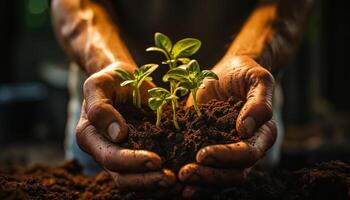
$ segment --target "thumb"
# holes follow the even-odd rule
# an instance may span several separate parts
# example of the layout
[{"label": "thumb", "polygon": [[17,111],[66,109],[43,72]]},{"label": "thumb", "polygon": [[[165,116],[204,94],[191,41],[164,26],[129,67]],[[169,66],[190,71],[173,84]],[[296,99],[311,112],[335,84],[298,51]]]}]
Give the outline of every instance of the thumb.
[{"label": "thumb", "polygon": [[128,131],[128,127],[125,120],[122,116],[114,107],[111,99],[108,95],[104,90],[105,89],[98,87],[99,83],[96,84],[96,79],[88,79],[84,85],[84,98],[85,100],[83,104],[83,108],[87,115],[89,122],[98,129],[103,130],[101,131],[111,142],[119,142],[124,139],[127,135]]},{"label": "thumb", "polygon": [[255,81],[251,81],[249,90],[248,90],[246,99],[247,100],[240,113],[237,119],[236,128],[241,136],[245,137],[249,137],[264,124],[272,118],[272,100],[274,88],[274,78],[267,70],[263,69],[263,70],[259,72],[259,77],[254,77]]}]

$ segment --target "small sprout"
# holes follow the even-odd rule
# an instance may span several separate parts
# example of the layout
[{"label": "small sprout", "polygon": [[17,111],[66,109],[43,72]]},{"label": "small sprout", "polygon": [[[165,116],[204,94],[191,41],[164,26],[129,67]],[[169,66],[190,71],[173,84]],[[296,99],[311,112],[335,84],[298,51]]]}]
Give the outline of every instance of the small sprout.
[{"label": "small sprout", "polygon": [[204,79],[213,79],[218,80],[218,76],[213,72],[209,70],[205,70],[201,71],[198,62],[195,60],[191,60],[188,64],[179,66],[180,67],[174,68],[169,70],[167,74],[163,76],[163,81],[167,82],[168,81],[174,80],[178,81],[179,85],[179,87],[181,87],[185,88],[190,91],[193,97],[194,107],[198,115],[198,116],[202,116],[199,108],[198,107],[196,95],[199,88],[204,88]]},{"label": "small sprout", "polygon": [[148,80],[146,81],[151,81],[153,77],[150,77],[150,74],[157,69],[158,65],[156,64],[146,64],[135,70],[133,74],[131,75],[127,72],[121,69],[117,69],[115,70],[117,73],[124,81],[119,84],[123,87],[129,85],[132,87],[133,93],[133,104],[137,107],[141,109],[141,102],[140,87],[143,81]]},{"label": "small sprout", "polygon": [[201,46],[201,42],[197,39],[193,38],[186,38],[181,40],[177,42],[173,45],[172,42],[169,37],[164,34],[160,33],[155,33],[154,39],[155,43],[155,46],[147,48],[146,51],[157,51],[162,53],[165,55],[166,59],[163,63],[169,65],[170,69],[176,67],[178,62],[179,60],[182,64],[186,64],[190,60],[187,58],[193,55],[199,50]]},{"label": "small sprout", "polygon": [[[155,110],[157,114],[157,118],[156,125],[158,127],[160,127],[162,113],[162,109],[164,105],[171,101],[177,100],[179,97],[175,94],[179,91],[181,96],[183,96],[187,93],[188,89],[181,87],[177,87],[174,91],[173,93],[172,93],[165,89],[160,87],[156,87],[149,90],[148,91],[151,97],[149,98],[148,103],[149,107],[153,110]],[[172,103],[173,117],[173,122],[176,129],[179,130],[180,128],[177,121],[175,104]]]},{"label": "small sprout", "polygon": [[[201,42],[197,39],[193,38],[186,38],[181,40],[177,42],[173,45],[173,44],[169,37],[164,34],[157,32],[154,36],[155,46],[147,48],[146,51],[157,51],[163,53],[165,56],[166,60],[161,63],[164,64],[168,64],[170,69],[176,68],[179,61],[183,64],[187,64],[190,60],[191,59],[187,58],[193,55],[199,50],[201,46]],[[174,80],[170,80],[170,92],[174,91],[176,86],[176,82]],[[175,106],[177,106],[177,100],[174,100]]]}]

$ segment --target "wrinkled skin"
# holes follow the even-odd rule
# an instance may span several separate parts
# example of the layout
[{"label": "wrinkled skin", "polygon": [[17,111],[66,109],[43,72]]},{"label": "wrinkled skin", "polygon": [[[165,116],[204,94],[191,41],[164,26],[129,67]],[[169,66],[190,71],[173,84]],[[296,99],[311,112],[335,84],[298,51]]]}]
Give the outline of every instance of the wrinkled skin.
[{"label": "wrinkled skin", "polygon": [[[245,179],[251,166],[257,162],[274,143],[277,135],[275,123],[272,117],[272,99],[274,84],[274,79],[271,74],[252,59],[246,56],[238,56],[226,61],[221,62],[212,69],[219,77],[219,81],[206,81],[204,89],[198,91],[197,98],[200,103],[204,103],[212,99],[226,100],[231,96],[238,99],[246,101],[237,119],[236,128],[241,136],[246,139],[238,143],[213,145],[202,148],[196,155],[196,159],[197,163],[188,164],[182,167],[178,173],[179,180],[187,184],[183,191],[183,197],[193,197],[199,194],[206,195],[212,188],[207,186],[222,186],[242,183]],[[193,103],[193,99],[189,98],[187,104],[190,107]]]},{"label": "wrinkled skin", "polygon": [[[164,193],[168,188],[176,183],[176,176],[171,170],[162,169],[160,157],[152,152],[137,150],[126,149],[118,146],[116,143],[122,141],[127,135],[127,126],[125,121],[116,108],[118,103],[128,101],[131,97],[131,92],[129,88],[120,86],[120,79],[113,70],[118,67],[131,72],[132,67],[122,63],[118,63],[102,70],[94,74],[87,79],[84,85],[84,99],[80,120],[77,127],[77,141],[80,147],[89,154],[112,176],[115,181],[117,186],[120,191],[142,191],[143,193],[154,190],[158,190],[158,193]],[[140,90],[143,98],[142,103],[147,103],[147,90],[155,86],[150,82],[144,82]],[[114,127],[119,125],[119,129]]]},{"label": "wrinkled skin", "polygon": [[[136,68],[132,57],[118,32],[119,27],[109,15],[105,8],[95,1],[89,0],[52,0],[51,6],[53,26],[59,42],[73,61],[77,62],[84,71],[90,76],[86,81],[84,87],[84,101],[80,120],[77,129],[77,141],[80,147],[89,154],[105,169],[109,172],[114,179],[118,188],[122,191],[141,191],[146,196],[156,196],[167,194],[171,191],[178,193],[182,190],[183,197],[192,197],[203,191],[210,191],[210,185],[238,184],[243,181],[249,169],[272,145],[276,137],[276,129],[271,110],[274,80],[270,73],[254,61],[256,60],[273,72],[277,72],[279,67],[283,65],[295,47],[301,37],[306,20],[312,8],[313,0],[286,0],[282,1],[264,0],[254,9],[228,50],[225,55],[223,60],[214,67],[213,71],[217,73],[220,81],[206,81],[206,88],[198,92],[198,101],[202,103],[214,98],[224,100],[231,96],[247,101],[237,120],[237,130],[246,140],[236,144],[208,146],[200,150],[197,155],[197,162],[183,166],[178,175],[178,182],[175,174],[168,170],[162,169],[160,157],[152,152],[120,148],[117,144],[128,135],[125,121],[118,111],[118,103],[127,101],[131,99],[131,90],[119,86],[120,81],[113,70],[117,66],[131,73]],[[144,104],[147,97],[147,89],[155,86],[148,82],[142,86],[141,91]],[[185,185],[183,189],[177,186],[179,181]],[[190,98],[187,105],[193,105]],[[249,55],[255,60],[245,56],[236,55]]]},{"label": "wrinkled skin", "polygon": [[[127,124],[117,109],[119,103],[131,100],[131,90],[127,87],[120,87],[120,79],[113,69],[120,68],[132,72],[134,68],[124,63],[117,63],[94,74],[87,79],[84,85],[84,101],[80,120],[77,129],[77,140],[80,147],[91,155],[114,179],[118,188],[122,191],[139,191],[141,196],[161,196],[171,192],[181,192],[184,197],[193,197],[205,190],[210,192],[207,187],[211,185],[218,186],[218,182],[224,186],[230,184],[238,184],[244,181],[248,169],[265,154],[274,142],[276,137],[276,128],[272,116],[272,99],[274,80],[271,74],[252,59],[246,56],[239,56],[218,64],[212,69],[219,77],[219,81],[213,81],[209,80],[205,82],[206,87],[198,91],[197,96],[199,103],[204,103],[212,99],[227,100],[230,96],[247,101],[237,119],[237,130],[241,136],[248,139],[241,142],[227,145],[216,145],[205,147],[198,152],[196,157],[197,163],[188,164],[182,167],[178,173],[178,178],[184,187],[178,185],[175,174],[170,170],[162,169],[160,157],[154,153],[146,151],[125,149],[115,144],[127,137]],[[141,86],[142,101],[144,105],[147,101],[147,90],[155,86],[150,82],[146,82]],[[188,98],[187,106],[192,106],[192,98]],[[119,130],[112,127],[115,122],[119,125]],[[254,119],[246,123],[248,118]]]}]

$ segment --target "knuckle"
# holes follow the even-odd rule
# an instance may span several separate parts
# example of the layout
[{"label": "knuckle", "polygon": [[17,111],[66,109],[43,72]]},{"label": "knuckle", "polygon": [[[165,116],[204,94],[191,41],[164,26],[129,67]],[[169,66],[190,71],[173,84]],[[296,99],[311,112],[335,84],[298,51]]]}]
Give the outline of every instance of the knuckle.
[{"label": "knuckle", "polygon": [[109,111],[109,104],[107,104],[103,102],[94,102],[96,103],[92,103],[87,109],[87,114],[89,121],[91,121],[93,123],[98,121],[104,117]]},{"label": "knuckle", "polygon": [[94,74],[92,75],[85,80],[83,87],[84,91],[90,89],[90,88],[94,88],[96,85],[98,77],[97,79],[95,74]]},{"label": "knuckle", "polygon": [[85,125],[84,127],[83,124],[79,122],[77,126],[76,127],[76,135],[78,140],[80,138],[82,134],[84,129],[85,129]]},{"label": "knuckle", "polygon": [[85,123],[80,120],[77,126],[76,127],[75,132],[76,130],[76,137],[78,141],[82,140],[83,137],[88,129],[87,129],[89,125],[88,123]]},{"label": "knuckle", "polygon": [[79,123],[76,128],[76,138],[78,146],[84,151],[87,152],[89,152],[89,148],[91,148],[87,146],[89,137],[93,134],[94,134],[95,129],[88,123]]},{"label": "knuckle", "polygon": [[251,111],[254,112],[255,115],[254,116],[258,119],[254,119],[259,121],[259,123],[264,123],[271,119],[273,115],[273,110],[271,102],[265,101],[263,98],[263,100],[256,102],[251,102],[253,103],[246,105],[249,106],[254,106]]},{"label": "knuckle", "polygon": [[278,134],[276,125],[275,120],[271,120],[267,123],[267,127],[268,126],[270,130],[270,134],[272,138],[270,139],[274,141],[275,141],[277,137],[277,133]]},{"label": "knuckle", "polygon": [[262,67],[260,74],[260,80],[264,83],[269,86],[271,86],[275,85],[275,80],[272,74],[267,70],[263,68]]},{"label": "knuckle", "polygon": [[267,102],[263,103],[264,106],[262,106],[263,110],[262,112],[265,113],[267,119],[271,119],[273,115],[273,109],[271,103]]},{"label": "knuckle", "polygon": [[107,86],[112,85],[113,79],[109,74],[102,72],[98,72],[94,74],[93,74],[88,78],[85,81],[83,86],[84,92],[89,92],[87,91],[93,90],[96,88],[102,88]]}]

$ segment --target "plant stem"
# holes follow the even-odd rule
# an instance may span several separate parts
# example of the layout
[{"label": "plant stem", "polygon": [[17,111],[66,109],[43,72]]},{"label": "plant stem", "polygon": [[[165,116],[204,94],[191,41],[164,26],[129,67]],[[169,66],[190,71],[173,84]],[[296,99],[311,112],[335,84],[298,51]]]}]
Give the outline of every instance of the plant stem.
[{"label": "plant stem", "polygon": [[193,101],[195,110],[196,110],[197,114],[199,117],[203,115],[202,114],[197,104],[197,100],[196,96],[197,90],[196,89],[192,89],[191,92],[191,93],[193,97]]},{"label": "plant stem", "polygon": [[177,99],[172,99],[172,104],[173,116],[173,120],[174,126],[178,131],[180,128],[177,121],[176,111],[176,107],[175,102],[176,104],[175,100]]},{"label": "plant stem", "polygon": [[135,87],[133,91],[133,103],[136,107],[141,109],[141,97],[139,88]]},{"label": "plant stem", "polygon": [[162,110],[162,106],[161,106],[157,108],[157,116],[156,127],[158,127],[159,129],[161,121]]},{"label": "plant stem", "polygon": [[[174,92],[176,89],[176,82],[174,81],[170,81],[170,93],[175,95],[177,94],[174,94]],[[175,105],[175,107],[178,107],[178,103],[177,99],[174,99]]]}]

